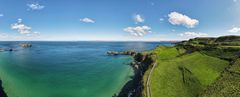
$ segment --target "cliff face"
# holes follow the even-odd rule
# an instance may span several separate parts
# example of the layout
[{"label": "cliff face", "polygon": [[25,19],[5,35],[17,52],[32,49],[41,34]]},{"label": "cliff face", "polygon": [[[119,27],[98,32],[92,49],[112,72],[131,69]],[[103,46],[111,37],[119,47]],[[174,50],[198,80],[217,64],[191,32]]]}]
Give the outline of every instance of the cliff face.
[{"label": "cliff face", "polygon": [[6,93],[5,93],[3,88],[2,85],[2,81],[0,79],[0,97],[7,97]]},{"label": "cliff face", "polygon": [[153,58],[154,54],[146,54],[134,52],[128,52],[127,55],[130,55],[134,57],[134,62],[131,63],[132,68],[133,67],[135,74],[133,77],[133,79],[126,84],[123,88],[121,92],[116,96],[119,97],[127,97],[131,95],[131,97],[142,97],[141,92],[142,94],[143,86],[143,80],[142,82],[143,76],[144,74],[149,67],[154,63],[154,59]]}]

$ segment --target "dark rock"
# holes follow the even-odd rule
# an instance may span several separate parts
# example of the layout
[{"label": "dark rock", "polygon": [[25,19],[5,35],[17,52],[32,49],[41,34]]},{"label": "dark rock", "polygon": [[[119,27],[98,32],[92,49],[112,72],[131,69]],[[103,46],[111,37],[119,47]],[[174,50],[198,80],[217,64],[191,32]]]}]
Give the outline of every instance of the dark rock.
[{"label": "dark rock", "polygon": [[144,85],[143,81],[143,76],[144,74],[151,65],[154,64],[155,60],[154,62],[153,56],[155,56],[155,54],[145,54],[139,53],[135,51],[131,50],[122,52],[108,51],[107,54],[110,55],[128,55],[133,57],[134,59],[134,61],[130,63],[130,64],[134,70],[134,75],[130,81],[125,84],[120,93],[116,95],[115,93],[113,96],[114,97],[141,97],[143,96],[142,93]]},{"label": "dark rock", "polygon": [[109,55],[119,55],[119,52],[109,51],[106,53]]},{"label": "dark rock", "polygon": [[135,61],[130,63],[134,70],[134,75],[130,81],[126,84],[124,86],[121,91],[117,96],[118,97],[143,97],[142,92],[144,87],[143,78],[144,73],[145,73],[152,64],[154,64],[154,60],[153,58],[154,54],[148,54],[144,55],[146,54],[139,53],[132,51],[126,51],[121,54],[133,56]]},{"label": "dark rock", "polygon": [[9,49],[0,49],[0,52],[9,51],[9,52],[16,51],[16,50],[12,48],[7,48]]},{"label": "dark rock", "polygon": [[5,93],[3,88],[2,85],[2,81],[0,79],[0,97],[7,97],[6,93]]},{"label": "dark rock", "polygon": [[109,51],[108,50],[107,55],[115,56],[116,55],[126,55],[135,56],[136,54],[136,52],[134,51],[129,51],[119,52],[113,51]]},{"label": "dark rock", "polygon": [[0,48],[0,52],[6,51],[5,50]]},{"label": "dark rock", "polygon": [[6,51],[10,51],[8,52],[17,51],[15,49],[11,48],[3,50]]}]

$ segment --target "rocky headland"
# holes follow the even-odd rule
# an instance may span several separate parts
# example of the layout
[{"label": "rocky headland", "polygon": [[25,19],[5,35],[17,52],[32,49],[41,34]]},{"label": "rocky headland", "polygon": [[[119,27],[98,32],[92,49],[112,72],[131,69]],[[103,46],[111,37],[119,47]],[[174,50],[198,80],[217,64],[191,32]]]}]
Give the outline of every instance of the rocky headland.
[{"label": "rocky headland", "polygon": [[152,53],[146,54],[133,51],[117,52],[110,51],[106,53],[109,55],[115,56],[120,55],[129,55],[133,57],[134,59],[134,61],[130,63],[134,70],[134,75],[130,81],[126,83],[119,94],[116,94],[112,97],[142,97],[142,92],[144,87],[143,78],[144,74],[148,69],[148,68],[154,64],[154,56],[156,56]]}]

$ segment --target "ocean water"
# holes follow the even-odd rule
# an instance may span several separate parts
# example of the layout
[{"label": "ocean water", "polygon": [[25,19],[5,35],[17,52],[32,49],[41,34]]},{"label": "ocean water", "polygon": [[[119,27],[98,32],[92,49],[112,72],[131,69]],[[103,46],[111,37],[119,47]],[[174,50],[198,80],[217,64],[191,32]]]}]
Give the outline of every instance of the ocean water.
[{"label": "ocean water", "polygon": [[128,65],[133,59],[129,56],[107,56],[106,53],[108,51],[116,51],[135,50],[139,51],[150,50],[154,48],[158,45],[171,45],[170,43],[162,42],[29,42],[33,44],[33,47],[24,49],[17,45],[22,42],[0,42],[0,48],[14,48],[17,50],[13,52],[0,52],[0,77],[3,82],[3,86],[9,97],[112,97],[113,94],[119,92],[126,82],[130,80],[133,75],[133,69]]}]

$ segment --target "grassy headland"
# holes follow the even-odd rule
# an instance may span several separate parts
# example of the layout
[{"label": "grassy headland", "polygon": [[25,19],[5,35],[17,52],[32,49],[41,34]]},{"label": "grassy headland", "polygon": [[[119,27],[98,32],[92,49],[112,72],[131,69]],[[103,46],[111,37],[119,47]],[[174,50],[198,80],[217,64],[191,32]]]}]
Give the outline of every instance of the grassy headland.
[{"label": "grassy headland", "polygon": [[[195,38],[188,41],[183,41],[178,43],[173,47],[160,46],[151,51],[145,52],[142,53],[146,54],[150,53],[156,55],[155,61],[158,63],[154,70],[151,79],[150,89],[151,91],[151,97],[237,97],[237,95],[240,95],[240,61],[239,57],[240,53],[240,36],[224,36],[217,38]],[[149,69],[144,73],[143,79],[144,87],[146,87],[147,76],[149,76]],[[144,96],[146,96],[146,88],[144,88],[142,94]]]}]

